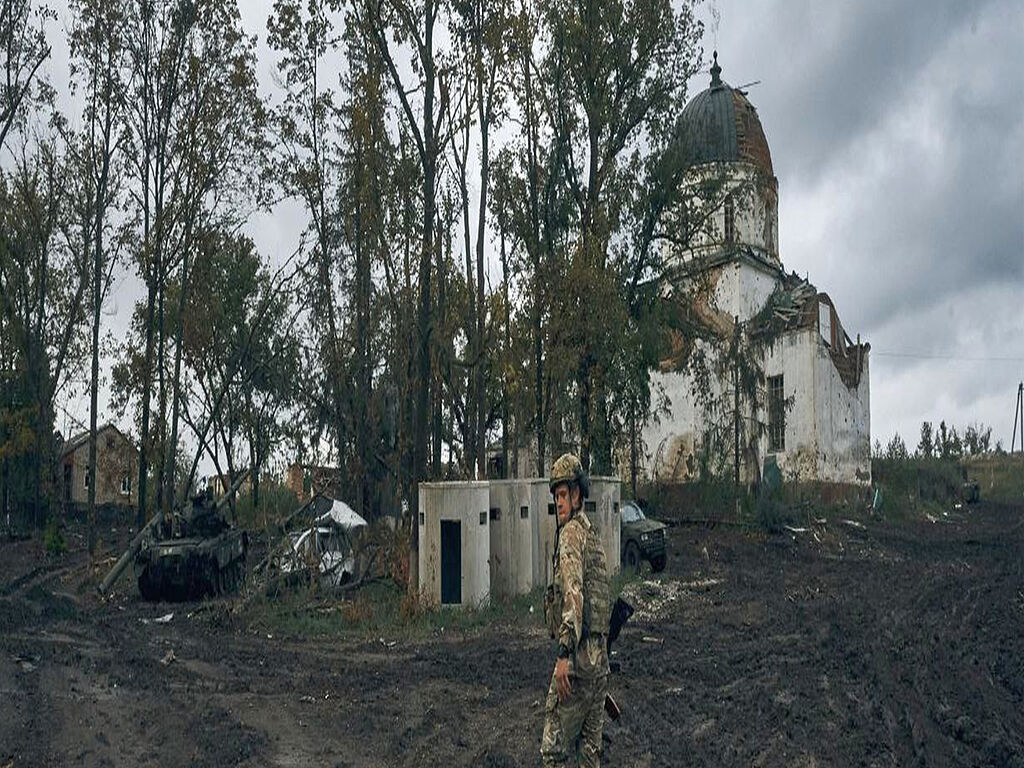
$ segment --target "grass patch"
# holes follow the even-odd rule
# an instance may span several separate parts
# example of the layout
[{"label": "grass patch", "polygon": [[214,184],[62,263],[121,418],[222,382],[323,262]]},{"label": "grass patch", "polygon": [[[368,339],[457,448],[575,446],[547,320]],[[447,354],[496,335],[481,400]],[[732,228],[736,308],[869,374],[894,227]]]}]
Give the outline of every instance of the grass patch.
[{"label": "grass patch", "polygon": [[302,594],[283,595],[273,600],[256,601],[250,609],[249,620],[254,627],[285,637],[345,637],[353,639],[415,640],[454,633],[468,635],[494,624],[518,628],[543,627],[543,589],[539,588],[524,595],[496,599],[476,608],[445,607],[430,605],[409,596],[403,588],[391,580],[368,584],[343,600],[323,598]]},{"label": "grass patch", "polygon": [[[409,641],[453,634],[467,636],[494,625],[518,629],[544,626],[543,604],[544,588],[537,588],[526,594],[494,599],[481,606],[464,608],[430,605],[410,597],[404,588],[390,579],[368,584],[342,600],[318,596],[310,591],[283,594],[275,598],[255,600],[248,609],[247,619],[250,626],[264,632],[287,638],[318,637],[337,637],[358,640],[373,640],[377,639]],[[612,600],[619,596],[626,585],[644,578],[660,578],[663,574],[648,574],[644,577],[622,570],[610,578],[610,593]]]},{"label": "grass patch", "polygon": [[1024,455],[1017,453],[1013,454],[991,454],[963,459],[963,466],[969,479],[979,482],[982,499],[1005,503],[1020,503],[1024,498]]}]

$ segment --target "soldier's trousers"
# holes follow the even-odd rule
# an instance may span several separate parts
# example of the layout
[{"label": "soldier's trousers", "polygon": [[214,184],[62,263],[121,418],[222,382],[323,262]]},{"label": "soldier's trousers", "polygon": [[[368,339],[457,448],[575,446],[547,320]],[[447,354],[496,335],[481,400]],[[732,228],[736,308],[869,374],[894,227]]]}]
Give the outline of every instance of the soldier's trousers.
[{"label": "soldier's trousers", "polygon": [[602,748],[602,733],[604,721],[604,701],[607,690],[607,675],[587,679],[575,677],[570,677],[572,689],[569,698],[564,702],[559,702],[553,674],[545,702],[545,720],[541,748],[542,766],[563,766],[572,755],[576,756],[577,764],[582,768],[599,768]]}]

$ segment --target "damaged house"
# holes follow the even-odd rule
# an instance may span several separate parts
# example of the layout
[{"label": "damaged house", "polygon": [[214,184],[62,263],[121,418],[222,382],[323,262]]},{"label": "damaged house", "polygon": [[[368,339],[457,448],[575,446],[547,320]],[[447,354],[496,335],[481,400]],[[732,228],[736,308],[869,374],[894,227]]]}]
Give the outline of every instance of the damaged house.
[{"label": "damaged house", "polygon": [[773,172],[770,151],[757,113],[742,91],[723,82],[716,54],[709,87],[689,101],[679,120],[679,135],[686,166],[683,183],[686,193],[678,215],[687,233],[686,244],[663,251],[667,277],[657,289],[666,309],[670,350],[652,376],[653,415],[642,434],[651,480],[686,481],[708,470],[750,482],[760,479],[766,459],[772,456],[786,478],[856,484],[870,483],[869,345],[848,334],[830,297],[806,280],[784,271],[778,243],[778,182]]}]

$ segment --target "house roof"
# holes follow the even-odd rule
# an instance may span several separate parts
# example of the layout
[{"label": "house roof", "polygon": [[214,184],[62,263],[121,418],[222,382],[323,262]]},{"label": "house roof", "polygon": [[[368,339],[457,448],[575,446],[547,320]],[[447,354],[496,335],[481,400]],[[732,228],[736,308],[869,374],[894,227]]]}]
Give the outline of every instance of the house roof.
[{"label": "house roof", "polygon": [[[65,441],[62,445],[60,453],[61,458],[71,453],[88,442],[90,433],[89,429],[77,434]],[[134,444],[111,422],[107,422],[97,427],[97,437],[101,434],[109,430],[114,430],[121,438],[125,442],[135,450]]]}]

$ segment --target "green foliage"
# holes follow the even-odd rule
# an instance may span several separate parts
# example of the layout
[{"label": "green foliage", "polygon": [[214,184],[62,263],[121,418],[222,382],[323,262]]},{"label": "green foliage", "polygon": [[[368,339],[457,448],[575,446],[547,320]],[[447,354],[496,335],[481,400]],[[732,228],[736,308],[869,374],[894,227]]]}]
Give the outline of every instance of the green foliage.
[{"label": "green foliage", "polygon": [[959,499],[964,476],[958,463],[952,459],[915,457],[911,458],[877,458],[872,460],[872,476],[874,484],[882,488],[884,501],[882,515],[888,518],[900,518],[916,514],[948,511],[953,503]]},{"label": "green foliage", "polygon": [[55,518],[51,517],[45,528],[44,535],[44,548],[47,554],[51,556],[59,556],[65,553],[67,549],[67,544],[60,525]]},{"label": "green foliage", "polygon": [[258,507],[252,493],[244,493],[236,499],[235,509],[240,525],[250,530],[260,531],[266,529],[269,524],[282,520],[301,506],[294,492],[284,484],[267,476],[262,477]]},{"label": "green foliage", "polygon": [[1024,498],[1024,455],[1018,452],[1010,454],[995,452],[967,457],[962,460],[961,466],[968,479],[979,482],[981,499],[993,502],[1019,504]]}]

